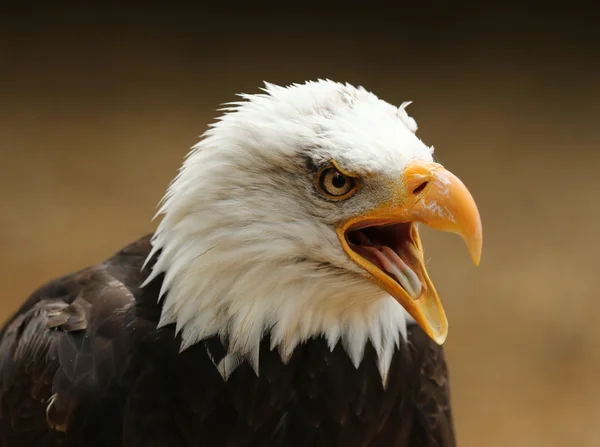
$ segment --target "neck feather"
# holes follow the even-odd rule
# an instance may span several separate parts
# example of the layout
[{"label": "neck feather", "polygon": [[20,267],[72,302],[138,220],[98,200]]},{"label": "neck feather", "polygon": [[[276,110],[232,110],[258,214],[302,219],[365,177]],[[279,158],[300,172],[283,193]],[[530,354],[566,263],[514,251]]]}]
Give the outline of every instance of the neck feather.
[{"label": "neck feather", "polygon": [[[231,259],[232,247],[223,248],[221,243],[209,248],[196,236],[157,231],[153,240],[154,252],[160,249],[156,263],[145,284],[161,273],[166,273],[160,295],[162,310],[159,326],[175,324],[182,341],[181,351],[211,336],[219,336],[229,354],[216,365],[225,381],[241,361],[248,361],[258,376],[260,342],[266,333],[270,333],[272,349],[277,349],[284,363],[289,360],[295,348],[312,337],[324,336],[331,350],[341,342],[356,368],[361,364],[367,341],[372,344],[378,356],[378,366],[382,380],[386,384],[391,359],[400,342],[400,336],[406,339],[407,314],[397,302],[359,275],[348,275],[342,283],[335,269],[322,268],[308,261],[286,263],[276,259],[262,262],[243,262],[239,258]],[[235,236],[229,236],[229,242],[236,246]]]}]

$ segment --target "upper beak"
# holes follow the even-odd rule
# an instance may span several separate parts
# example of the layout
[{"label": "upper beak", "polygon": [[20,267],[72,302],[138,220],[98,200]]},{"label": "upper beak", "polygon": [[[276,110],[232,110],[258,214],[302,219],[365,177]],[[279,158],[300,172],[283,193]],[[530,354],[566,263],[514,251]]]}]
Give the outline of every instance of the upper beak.
[{"label": "upper beak", "polygon": [[[421,223],[435,229],[459,234],[464,240],[475,265],[479,265],[482,248],[482,229],[480,216],[473,197],[463,183],[453,174],[437,163],[416,161],[406,167],[400,179],[392,185],[394,199],[362,215],[357,216],[342,224],[337,230],[344,250],[355,262],[365,269],[378,284],[400,303],[430,337],[439,344],[443,343],[447,337],[448,323],[444,310],[424,265],[422,245],[415,224]],[[388,228],[395,224],[402,224],[403,243],[395,242],[392,248],[398,256],[391,255],[392,262],[397,259],[401,269],[411,269],[409,276],[421,282],[420,293],[410,293],[389,273],[394,267],[385,267],[386,260],[384,255],[376,254],[375,259],[382,259],[383,263],[373,261],[364,253],[378,251],[372,247],[361,247],[349,241],[349,232],[370,227]]]}]

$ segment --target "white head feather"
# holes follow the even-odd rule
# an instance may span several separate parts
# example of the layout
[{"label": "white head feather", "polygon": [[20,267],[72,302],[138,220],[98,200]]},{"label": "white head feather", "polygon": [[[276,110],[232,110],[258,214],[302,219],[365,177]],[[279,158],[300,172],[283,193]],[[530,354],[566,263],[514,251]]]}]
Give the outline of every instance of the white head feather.
[{"label": "white head feather", "polygon": [[[168,190],[159,213],[164,216],[153,238],[153,254],[161,250],[148,282],[158,274],[165,273],[161,296],[163,307],[160,325],[175,324],[182,337],[182,350],[210,336],[219,335],[228,348],[228,356],[217,366],[225,380],[240,361],[248,360],[258,375],[258,346],[264,334],[270,331],[272,347],[278,349],[283,360],[288,360],[295,347],[311,337],[324,335],[331,349],[340,341],[356,367],[361,363],[366,342],[370,340],[378,355],[380,372],[385,383],[392,355],[401,336],[406,337],[407,314],[399,304],[366,276],[364,271],[346,255],[335,232],[335,223],[377,205],[387,194],[385,179],[398,178],[409,161],[416,159],[431,161],[433,151],[415,136],[416,124],[404,109],[392,106],[364,89],[325,80],[285,88],[266,83],[263,94],[241,95],[246,101],[232,103],[192,150]],[[348,201],[333,202],[320,195],[315,186],[315,169],[333,159],[345,170],[380,179]]]}]

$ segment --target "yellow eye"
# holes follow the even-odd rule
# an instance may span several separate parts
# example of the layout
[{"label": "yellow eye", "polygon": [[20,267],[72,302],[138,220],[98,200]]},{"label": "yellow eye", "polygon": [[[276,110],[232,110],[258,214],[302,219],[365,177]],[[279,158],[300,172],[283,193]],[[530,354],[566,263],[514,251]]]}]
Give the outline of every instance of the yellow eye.
[{"label": "yellow eye", "polygon": [[344,174],[334,167],[327,167],[321,171],[318,180],[318,185],[320,189],[327,197],[338,200],[344,199],[349,197],[356,191],[358,184],[357,180],[354,178]]}]

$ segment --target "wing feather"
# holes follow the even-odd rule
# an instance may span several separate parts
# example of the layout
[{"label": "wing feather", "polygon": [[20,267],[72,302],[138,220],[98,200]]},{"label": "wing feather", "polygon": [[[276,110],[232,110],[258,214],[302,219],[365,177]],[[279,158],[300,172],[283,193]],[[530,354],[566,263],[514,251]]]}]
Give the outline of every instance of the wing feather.
[{"label": "wing feather", "polygon": [[56,280],[36,291],[4,328],[0,334],[0,445],[13,445],[12,439],[22,441],[27,433],[31,433],[32,445],[36,436],[48,437],[47,445],[55,445],[63,432],[68,432],[72,421],[80,414],[83,405],[89,406],[95,399],[105,396],[109,387],[125,368],[127,339],[124,322],[127,309],[134,303],[134,297],[122,283],[109,274],[105,265],[101,264]]}]

